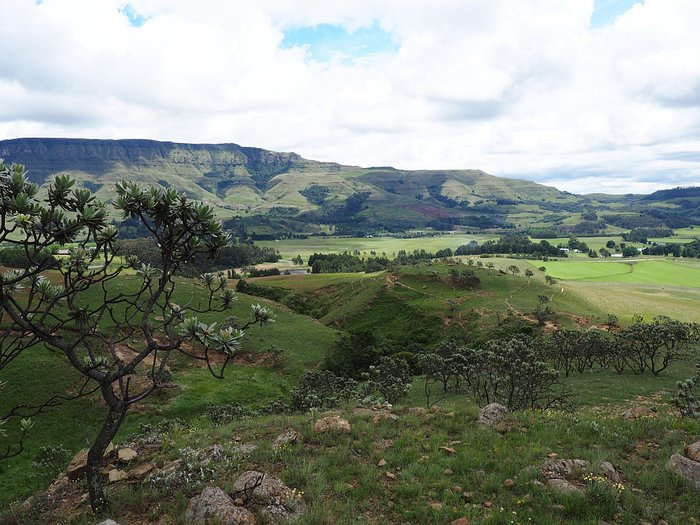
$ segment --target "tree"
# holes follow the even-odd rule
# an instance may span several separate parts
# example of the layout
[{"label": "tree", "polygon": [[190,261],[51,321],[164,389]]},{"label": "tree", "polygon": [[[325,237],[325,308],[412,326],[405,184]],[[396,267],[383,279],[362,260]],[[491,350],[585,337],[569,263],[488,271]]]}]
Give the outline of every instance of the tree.
[{"label": "tree", "polygon": [[641,318],[637,318],[632,325],[616,333],[617,343],[629,361],[637,372],[642,373],[649,369],[656,377],[669,366],[673,361],[687,357],[689,351],[700,339],[697,324],[678,321],[667,317],[659,316],[649,323],[645,323]]},{"label": "tree", "polygon": [[533,313],[535,316],[540,326],[544,326],[551,315],[554,313],[552,309],[548,304],[550,301],[550,297],[543,295],[538,295],[538,305]]},{"label": "tree", "polygon": [[526,268],[524,272],[524,274],[528,279],[532,277],[534,274],[534,273],[530,268]]},{"label": "tree", "polygon": [[[213,376],[221,379],[247,328],[273,320],[269,310],[259,305],[254,306],[252,319],[239,328],[200,321],[197,316],[209,312],[225,312],[236,299],[224,276],[203,274],[205,295],[182,306],[173,300],[177,285],[172,276],[201,252],[213,257],[229,240],[211,207],[193,201],[171,189],[143,189],[134,183],[117,182],[114,208],[143,225],[157,242],[160,269],[132,258],[121,264],[113,249],[118,233],[108,222],[107,207],[86,189],[75,188],[75,181],[67,176],[58,176],[49,183],[47,197],[39,200],[38,186],[27,180],[24,166],[0,164],[0,241],[22,248],[30,263],[22,269],[8,271],[0,279],[0,370],[7,367],[26,350],[39,345],[64,355],[67,363],[82,375],[81,384],[71,394],[58,394],[39,406],[18,405],[0,420],[32,417],[55,404],[99,392],[108,412],[89,450],[86,471],[91,507],[97,512],[105,511],[108,504],[103,490],[101,464],[105,450],[118,431],[131,406],[167,384],[169,359],[174,352],[205,362]],[[45,248],[54,245],[69,246],[69,257],[57,260],[41,257]],[[128,268],[136,271],[137,281],[132,287],[117,279]],[[216,352],[224,355],[223,364],[216,370],[211,359]],[[135,375],[146,376],[134,382]]]},{"label": "tree", "polygon": [[509,266],[508,267],[508,271],[509,271],[514,275],[519,274],[520,272],[520,268],[516,265],[511,265]]}]

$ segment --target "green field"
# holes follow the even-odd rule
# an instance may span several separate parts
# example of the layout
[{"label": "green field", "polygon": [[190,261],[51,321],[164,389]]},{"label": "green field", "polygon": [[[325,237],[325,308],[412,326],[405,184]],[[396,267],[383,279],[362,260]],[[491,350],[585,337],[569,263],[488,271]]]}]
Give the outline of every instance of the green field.
[{"label": "green field", "polygon": [[558,279],[597,282],[631,283],[664,286],[676,286],[692,288],[700,288],[700,264],[690,261],[679,261],[671,259],[630,259],[617,261],[605,260],[547,261],[547,273]]},{"label": "green field", "polygon": [[445,235],[408,238],[382,237],[369,237],[365,238],[347,237],[310,237],[306,239],[287,239],[276,241],[256,241],[256,245],[278,249],[283,258],[289,259],[300,254],[305,260],[314,253],[339,253],[345,251],[352,252],[356,250],[369,255],[372,250],[378,255],[386,254],[386,256],[392,258],[401,250],[412,251],[418,249],[423,249],[429,252],[434,252],[441,249],[450,248],[454,250],[461,245],[466,244],[473,240],[482,243],[487,240],[497,239],[498,235],[445,234]]}]

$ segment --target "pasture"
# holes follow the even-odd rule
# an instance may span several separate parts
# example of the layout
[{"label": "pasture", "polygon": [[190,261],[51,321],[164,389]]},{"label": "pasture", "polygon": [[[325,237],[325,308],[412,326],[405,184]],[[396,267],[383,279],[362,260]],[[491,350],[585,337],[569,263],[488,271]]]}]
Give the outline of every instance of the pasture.
[{"label": "pasture", "polygon": [[450,248],[454,250],[461,245],[474,241],[481,243],[493,239],[497,239],[499,235],[479,234],[449,234],[409,238],[381,237],[310,237],[306,239],[287,239],[276,241],[255,241],[258,246],[276,248],[285,260],[300,255],[306,260],[314,253],[341,253],[345,251],[352,252],[356,250],[367,255],[373,250],[378,256],[384,254],[392,259],[401,250],[411,251],[423,249],[429,252],[434,252],[441,249]]}]

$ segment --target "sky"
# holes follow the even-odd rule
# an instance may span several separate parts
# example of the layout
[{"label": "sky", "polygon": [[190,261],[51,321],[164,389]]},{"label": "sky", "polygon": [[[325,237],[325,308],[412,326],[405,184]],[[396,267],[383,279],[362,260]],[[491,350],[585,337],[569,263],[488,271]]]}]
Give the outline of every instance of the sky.
[{"label": "sky", "polygon": [[343,2],[314,0],[0,0],[0,139],[29,137],[138,138],[199,143],[231,143],[297,153],[311,159],[363,166],[393,166],[404,169],[480,169],[495,175],[528,179],[576,193],[646,193],[663,188],[700,184],[700,0],[350,0]]}]

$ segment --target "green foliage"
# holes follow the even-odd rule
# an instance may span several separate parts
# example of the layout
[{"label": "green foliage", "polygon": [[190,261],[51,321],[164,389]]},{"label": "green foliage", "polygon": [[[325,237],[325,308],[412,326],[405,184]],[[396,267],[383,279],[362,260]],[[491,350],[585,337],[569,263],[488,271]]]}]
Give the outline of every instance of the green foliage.
[{"label": "green foliage", "polygon": [[672,402],[675,407],[679,409],[682,417],[700,419],[700,362],[695,365],[696,372],[693,377],[677,383],[677,393]]},{"label": "green foliage", "polygon": [[40,448],[32,463],[32,476],[37,480],[39,484],[44,485],[51,483],[60,472],[64,470],[73,456],[73,453],[60,444],[56,445],[47,445]]},{"label": "green foliage", "polygon": [[471,269],[458,270],[453,268],[450,271],[450,278],[454,286],[461,289],[477,289],[480,285],[481,281],[474,271]]},{"label": "green foliage", "polygon": [[337,376],[328,370],[310,370],[302,375],[298,383],[290,393],[290,410],[303,412],[311,410],[322,410],[336,407],[343,403],[356,398],[358,394],[358,384],[354,379]]},{"label": "green foliage", "polygon": [[541,408],[549,408],[553,406],[560,406],[568,401],[568,394],[559,379],[559,372],[543,360],[542,353],[533,339],[520,336],[507,339],[487,342],[481,349],[465,349],[465,380],[474,399],[481,405],[497,402],[513,410]]},{"label": "green foliage", "polygon": [[412,380],[410,368],[407,362],[399,358],[386,356],[382,356],[379,360],[378,364],[370,366],[367,375],[367,383],[363,386],[367,395],[378,394],[383,401],[394,404],[406,398],[410,389]]}]

